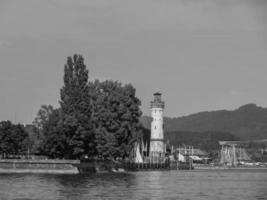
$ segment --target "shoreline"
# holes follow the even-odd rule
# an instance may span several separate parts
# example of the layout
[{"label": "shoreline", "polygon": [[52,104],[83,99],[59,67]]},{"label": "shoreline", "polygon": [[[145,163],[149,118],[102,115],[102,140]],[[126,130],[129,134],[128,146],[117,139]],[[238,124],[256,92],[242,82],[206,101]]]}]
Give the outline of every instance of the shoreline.
[{"label": "shoreline", "polygon": [[20,173],[51,174],[78,174],[79,172],[77,165],[79,165],[81,161],[77,160],[56,160],[51,159],[43,160],[37,160],[15,159],[1,159],[0,162],[0,174]]},{"label": "shoreline", "polygon": [[79,174],[79,173],[78,169],[68,170],[61,170],[55,169],[57,170],[43,169],[0,169],[0,174]]},{"label": "shoreline", "polygon": [[[183,170],[179,170],[175,168],[167,168],[163,170],[158,168],[153,168],[149,169],[145,168],[143,170],[139,167],[135,170],[129,170],[126,166],[120,165],[111,161],[101,161],[81,162],[78,160],[54,160],[50,159],[44,160],[36,160],[8,159],[0,160],[0,174],[20,174],[18,173],[25,174],[82,174],[101,173],[105,172],[112,173],[116,173],[136,171],[164,171],[168,170],[175,171],[185,171]],[[253,166],[243,167],[237,166],[239,167],[219,166],[207,166],[195,165],[193,170],[200,171],[238,171],[236,170],[242,171],[267,170],[267,167],[257,167]]]},{"label": "shoreline", "polygon": [[267,167],[226,167],[220,166],[220,167],[204,166],[194,166],[194,169],[197,170],[267,170]]}]

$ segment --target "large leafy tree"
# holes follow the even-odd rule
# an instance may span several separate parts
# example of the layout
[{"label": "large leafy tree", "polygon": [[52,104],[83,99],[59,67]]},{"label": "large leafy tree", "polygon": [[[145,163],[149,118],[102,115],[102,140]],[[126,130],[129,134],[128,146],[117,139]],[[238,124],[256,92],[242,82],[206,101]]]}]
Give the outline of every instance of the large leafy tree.
[{"label": "large leafy tree", "polygon": [[[42,105],[37,114],[37,116],[33,122],[34,128],[32,131],[36,133],[29,138],[33,141],[32,151],[39,154],[43,154],[48,156],[51,158],[74,158],[72,150],[69,143],[72,136],[72,131],[69,127],[73,124],[73,121],[69,122],[63,121],[64,117],[63,113],[61,108],[54,109],[51,105]],[[69,117],[65,117],[66,120]]]},{"label": "large leafy tree", "polygon": [[46,155],[52,158],[73,158],[73,153],[71,148],[69,148],[69,139],[71,136],[71,134],[68,129],[68,126],[64,125],[63,120],[63,114],[61,109],[60,108],[58,109],[54,109],[50,116],[49,117],[48,121],[44,124],[43,130],[44,136],[42,142],[40,146],[41,153]]},{"label": "large leafy tree", "polygon": [[18,124],[16,125],[11,123],[10,121],[1,121],[0,124],[0,151],[2,154],[2,156],[8,156],[9,154],[13,154],[17,155],[18,154],[22,154],[26,153],[28,146],[28,135],[23,126],[24,125]]},{"label": "large leafy tree", "polygon": [[90,92],[92,99],[93,110],[92,117],[94,126],[95,140],[97,152],[99,157],[106,158],[115,158],[119,157],[123,158],[129,154],[133,146],[134,142],[140,138],[141,126],[139,118],[142,114],[139,107],[141,103],[139,99],[135,95],[135,90],[132,85],[122,85],[120,82],[108,81],[101,82],[97,80],[89,84],[90,88]]},{"label": "large leafy tree", "polygon": [[66,143],[68,147],[72,152],[73,156],[78,158],[85,155],[90,156],[94,155],[95,152],[94,137],[92,130],[91,117],[91,108],[89,91],[88,82],[88,71],[86,68],[83,57],[80,55],[74,55],[73,58],[68,56],[67,63],[65,66],[64,77],[64,85],[61,90],[61,99],[60,104],[63,115],[62,116],[62,125],[66,133]]}]

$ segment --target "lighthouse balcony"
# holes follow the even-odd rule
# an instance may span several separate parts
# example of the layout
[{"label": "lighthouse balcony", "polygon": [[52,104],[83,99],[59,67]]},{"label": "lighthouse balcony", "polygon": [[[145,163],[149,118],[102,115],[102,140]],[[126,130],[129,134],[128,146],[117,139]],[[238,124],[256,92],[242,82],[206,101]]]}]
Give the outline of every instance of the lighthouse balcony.
[{"label": "lighthouse balcony", "polygon": [[165,103],[161,101],[153,101],[150,103],[150,107],[153,108],[160,108],[164,109],[165,105]]}]

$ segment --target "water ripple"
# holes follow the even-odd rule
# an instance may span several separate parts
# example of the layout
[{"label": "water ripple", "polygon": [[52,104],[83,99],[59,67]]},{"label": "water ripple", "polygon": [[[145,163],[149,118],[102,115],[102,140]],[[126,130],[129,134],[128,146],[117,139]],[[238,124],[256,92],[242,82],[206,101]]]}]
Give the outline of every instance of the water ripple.
[{"label": "water ripple", "polygon": [[196,171],[172,171],[142,172],[118,174],[96,174],[87,176],[79,175],[66,175],[10,174],[0,174],[0,199],[7,200],[11,199],[20,200],[40,200],[69,199],[73,200],[102,199],[124,199],[128,200],[135,199],[143,199],[147,200],[154,199],[196,199],[200,200],[217,199],[241,199],[239,200],[263,199],[267,199],[267,175],[266,171],[255,171],[251,172],[243,171]]}]

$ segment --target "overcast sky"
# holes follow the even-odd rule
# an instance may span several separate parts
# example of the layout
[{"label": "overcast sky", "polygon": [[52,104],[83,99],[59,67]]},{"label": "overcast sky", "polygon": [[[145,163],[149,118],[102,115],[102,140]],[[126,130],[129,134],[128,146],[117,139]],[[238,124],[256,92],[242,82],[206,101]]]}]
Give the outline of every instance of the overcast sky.
[{"label": "overcast sky", "polygon": [[166,116],[176,117],[207,110],[234,109],[244,104],[253,102],[263,107],[267,107],[267,0],[83,0],[23,0],[0,0],[0,120],[10,120],[23,123],[31,123],[42,104],[51,104],[58,108],[59,91],[63,84],[63,69],[67,56],[77,53],[84,55],[86,64],[90,71],[90,79],[107,79],[118,80],[124,83],[132,83],[137,90],[137,95],[142,101],[142,110],[145,115],[150,114],[149,105],[153,92],[161,90],[166,106]]}]

